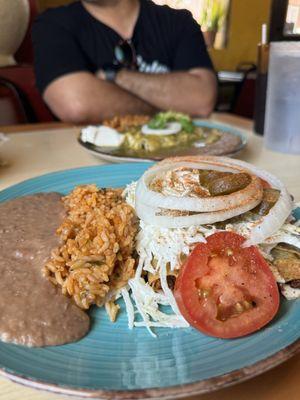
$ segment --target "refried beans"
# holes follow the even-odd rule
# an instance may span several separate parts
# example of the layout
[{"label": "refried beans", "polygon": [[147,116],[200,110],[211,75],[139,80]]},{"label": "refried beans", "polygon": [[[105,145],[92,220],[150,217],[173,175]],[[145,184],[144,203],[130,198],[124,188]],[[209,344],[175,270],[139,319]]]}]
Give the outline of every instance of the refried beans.
[{"label": "refried beans", "polygon": [[59,245],[59,239],[55,232],[65,216],[65,212],[59,193],[42,193],[15,199],[0,204],[0,337],[2,341],[31,346],[40,346],[59,345],[75,341],[83,337],[89,331],[89,318],[87,314],[76,306],[69,298],[65,296],[43,276],[42,269],[50,256],[51,250]]}]

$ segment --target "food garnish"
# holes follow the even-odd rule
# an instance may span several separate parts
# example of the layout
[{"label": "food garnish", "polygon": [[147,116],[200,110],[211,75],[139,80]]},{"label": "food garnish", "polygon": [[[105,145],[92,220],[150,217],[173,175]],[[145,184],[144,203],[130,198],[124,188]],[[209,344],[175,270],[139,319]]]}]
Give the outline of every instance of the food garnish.
[{"label": "food garnish", "polygon": [[170,111],[166,111],[168,112],[161,112],[155,115],[148,123],[148,127],[152,129],[158,130],[165,129],[170,122],[176,122],[180,123],[182,128],[187,132],[192,133],[195,129],[195,125],[194,125],[192,120],[188,115],[181,113]]},{"label": "food garnish", "polygon": [[206,243],[198,243],[182,267],[176,282],[174,295],[181,313],[190,324],[205,334],[222,338],[233,338],[249,334],[263,327],[275,316],[279,307],[279,293],[275,279],[268,265],[255,246],[241,247],[246,238],[232,232],[218,232],[206,237]]}]

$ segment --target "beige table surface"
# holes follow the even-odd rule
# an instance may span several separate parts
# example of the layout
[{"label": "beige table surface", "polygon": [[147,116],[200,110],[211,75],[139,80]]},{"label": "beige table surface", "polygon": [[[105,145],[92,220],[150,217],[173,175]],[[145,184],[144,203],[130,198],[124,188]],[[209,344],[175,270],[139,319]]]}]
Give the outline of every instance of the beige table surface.
[{"label": "beige table surface", "polygon": [[[7,127],[0,128],[0,132],[7,132],[9,140],[0,147],[0,163],[5,164],[0,167],[0,190],[23,180],[46,173],[59,170],[91,165],[100,165],[101,161],[88,153],[77,143],[76,138],[79,132],[79,128],[58,124],[52,125],[44,124],[39,126]],[[300,364],[300,354],[294,357],[276,368],[248,381],[212,393],[194,397],[193,399],[204,400],[300,400],[300,382],[299,378]],[[247,148],[237,157],[266,169],[275,174],[284,182],[297,201],[300,201],[300,156],[281,154],[264,149],[262,138],[253,134],[251,130],[251,121],[225,114],[212,115],[213,120],[232,124],[237,127],[245,129],[249,140]],[[0,377],[0,400],[63,400],[67,397],[35,390],[18,385]]]}]

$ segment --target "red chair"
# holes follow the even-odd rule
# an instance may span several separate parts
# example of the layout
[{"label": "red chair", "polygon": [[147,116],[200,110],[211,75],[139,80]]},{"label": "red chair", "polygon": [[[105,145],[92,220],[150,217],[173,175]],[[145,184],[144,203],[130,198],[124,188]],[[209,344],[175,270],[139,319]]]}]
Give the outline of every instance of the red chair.
[{"label": "red chair", "polygon": [[[31,30],[33,21],[38,14],[37,0],[28,0],[30,5],[30,22],[25,37],[16,54],[15,55],[18,64],[14,66],[0,67],[0,80],[10,86],[10,100],[14,97],[11,93],[19,93],[19,99],[22,103],[22,107],[25,112],[26,118],[28,123],[41,122],[50,122],[55,120],[55,118],[44,102],[36,87],[33,63],[33,51],[31,39]],[[12,123],[24,123],[17,110],[15,114],[19,114]],[[3,97],[7,100],[7,87],[6,92],[0,93],[0,101]],[[4,109],[0,110],[0,114],[3,114]],[[4,120],[8,118],[2,117],[0,121]],[[11,106],[16,103],[11,101]]]},{"label": "red chair", "polygon": [[8,125],[20,123],[21,124],[28,123],[29,119],[27,113],[27,111],[24,107],[22,96],[16,88],[6,80],[0,79],[0,125]]},{"label": "red chair", "polygon": [[17,92],[21,94],[22,101],[24,110],[29,109],[33,110],[28,114],[28,123],[43,122],[50,122],[56,120],[44,102],[41,96],[36,87],[35,83],[35,79],[34,70],[32,65],[15,65],[17,66],[5,67],[0,68],[0,79],[4,80],[14,87]]}]

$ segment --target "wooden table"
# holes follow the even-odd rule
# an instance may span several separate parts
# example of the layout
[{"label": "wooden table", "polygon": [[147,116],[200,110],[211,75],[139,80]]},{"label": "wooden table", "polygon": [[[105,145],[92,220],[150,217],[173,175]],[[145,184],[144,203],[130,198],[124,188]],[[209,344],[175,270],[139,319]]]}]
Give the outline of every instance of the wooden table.
[{"label": "wooden table", "polygon": [[[9,141],[0,147],[0,161],[4,164],[0,169],[0,190],[13,184],[38,175],[53,171],[90,165],[98,165],[102,163],[84,150],[76,141],[80,128],[64,124],[45,124],[30,126],[6,127],[0,128],[0,132],[8,133]],[[294,357],[280,366],[246,382],[205,395],[192,397],[196,400],[262,400],[300,400],[300,392],[299,374],[300,366],[300,354]],[[264,168],[275,174],[284,181],[290,191],[294,195],[296,200],[300,202],[300,156],[282,154],[269,151],[263,148],[262,138],[253,134],[251,130],[252,126],[251,121],[224,114],[213,115],[214,120],[232,124],[237,127],[245,129],[249,140],[247,148],[240,154],[239,158]],[[62,400],[66,397],[30,389],[0,378],[0,400]]]}]

